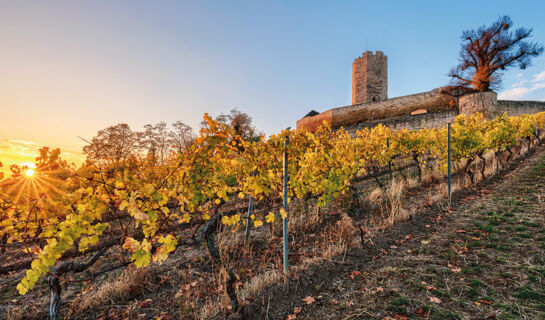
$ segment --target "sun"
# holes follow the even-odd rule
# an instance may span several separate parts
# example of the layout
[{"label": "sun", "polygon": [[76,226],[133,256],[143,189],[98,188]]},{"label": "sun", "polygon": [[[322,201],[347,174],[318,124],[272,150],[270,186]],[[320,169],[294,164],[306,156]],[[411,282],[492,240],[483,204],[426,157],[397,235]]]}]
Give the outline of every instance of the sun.
[{"label": "sun", "polygon": [[31,177],[34,176],[35,172],[36,171],[30,168],[25,170],[25,174],[27,177]]}]

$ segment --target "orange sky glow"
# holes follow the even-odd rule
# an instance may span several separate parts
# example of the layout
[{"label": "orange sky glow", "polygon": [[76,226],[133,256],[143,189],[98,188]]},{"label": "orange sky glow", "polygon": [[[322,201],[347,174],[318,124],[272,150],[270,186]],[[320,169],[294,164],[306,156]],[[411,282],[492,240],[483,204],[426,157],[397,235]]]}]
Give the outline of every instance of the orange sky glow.
[{"label": "orange sky glow", "polygon": [[[43,146],[35,142],[29,141],[8,139],[0,137],[0,162],[4,165],[0,168],[0,172],[6,173],[10,172],[9,167],[14,164],[23,166],[26,165],[31,167],[30,163],[34,163],[35,159],[39,154],[38,150]],[[65,151],[61,149],[61,158],[70,162],[74,163],[78,166],[81,165],[85,158],[81,152]]]}]

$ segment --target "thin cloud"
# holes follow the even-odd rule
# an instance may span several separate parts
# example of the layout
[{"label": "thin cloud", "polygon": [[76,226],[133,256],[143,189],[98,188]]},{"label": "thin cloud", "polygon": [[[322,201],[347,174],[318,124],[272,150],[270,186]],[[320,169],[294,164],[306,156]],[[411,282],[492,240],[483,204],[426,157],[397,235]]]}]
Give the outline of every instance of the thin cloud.
[{"label": "thin cloud", "polygon": [[545,81],[545,69],[544,71],[534,76],[533,82],[538,82]]},{"label": "thin cloud", "polygon": [[502,92],[498,95],[499,99],[510,100],[524,99],[528,97],[531,93],[545,88],[545,70],[538,74],[534,75],[533,79],[530,82],[531,86],[528,86],[528,80],[522,80],[513,84],[513,88]]},{"label": "thin cloud", "polygon": [[512,87],[514,88],[518,87],[522,87],[523,85],[527,83],[527,80],[521,80],[521,81],[514,83]]},{"label": "thin cloud", "polygon": [[508,90],[504,91],[499,94],[498,98],[504,100],[514,100],[522,98],[527,95],[530,92],[530,88],[518,87]]}]

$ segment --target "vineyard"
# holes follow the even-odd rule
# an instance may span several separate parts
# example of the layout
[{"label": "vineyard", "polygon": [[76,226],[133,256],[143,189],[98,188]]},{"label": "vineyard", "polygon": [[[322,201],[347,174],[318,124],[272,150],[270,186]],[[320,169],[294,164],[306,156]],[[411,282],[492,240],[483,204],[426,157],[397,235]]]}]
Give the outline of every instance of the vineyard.
[{"label": "vineyard", "polygon": [[[272,275],[267,285],[279,282],[314,262],[320,251],[330,250],[334,256],[350,245],[355,234],[364,244],[367,233],[377,226],[390,225],[402,215],[401,201],[408,195],[394,190],[402,181],[415,180],[418,187],[445,182],[449,171],[447,128],[393,131],[383,126],[360,130],[353,137],[342,129],[333,132],[326,124],[316,132],[285,130],[275,135],[257,140],[245,139],[232,127],[205,116],[206,123],[192,144],[159,164],[151,164],[147,156],[133,157],[119,163],[88,161],[78,169],[60,158],[60,151],[43,148],[36,162],[35,176],[25,176],[25,168],[13,166],[11,175],[0,180],[0,251],[5,258],[0,263],[0,274],[17,280],[16,288],[20,295],[50,295],[49,317],[78,318],[70,312],[85,310],[83,306],[68,307],[63,299],[62,285],[80,283],[78,298],[99,293],[93,285],[97,280],[121,270],[135,274],[151,265],[165,273],[156,275],[164,282],[171,278],[169,268],[181,269],[174,284],[178,312],[187,317],[204,317],[203,309],[221,300],[207,300],[207,296],[221,295],[226,302],[206,316],[212,318],[244,309],[259,292],[251,288],[264,273]],[[545,123],[545,113],[512,117],[504,115],[489,121],[477,113],[470,116],[459,115],[451,126],[452,174],[460,188],[472,186],[487,177],[486,171],[495,172],[507,167],[512,160],[540,143]],[[393,196],[384,196],[385,207],[379,210],[364,203],[377,190]],[[190,261],[181,265],[171,263],[183,259]],[[0,294],[13,289],[0,287]],[[282,237],[288,250],[282,251]],[[208,253],[199,249],[205,245]]]}]

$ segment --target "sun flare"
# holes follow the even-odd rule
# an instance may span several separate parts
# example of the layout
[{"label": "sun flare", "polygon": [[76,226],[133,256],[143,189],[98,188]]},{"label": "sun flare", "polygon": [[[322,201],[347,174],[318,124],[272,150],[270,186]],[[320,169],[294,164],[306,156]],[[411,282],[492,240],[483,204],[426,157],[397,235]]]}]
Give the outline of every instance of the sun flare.
[{"label": "sun flare", "polygon": [[25,171],[25,175],[28,177],[30,177],[34,176],[35,172],[34,170],[29,168],[30,169],[26,169]]}]

